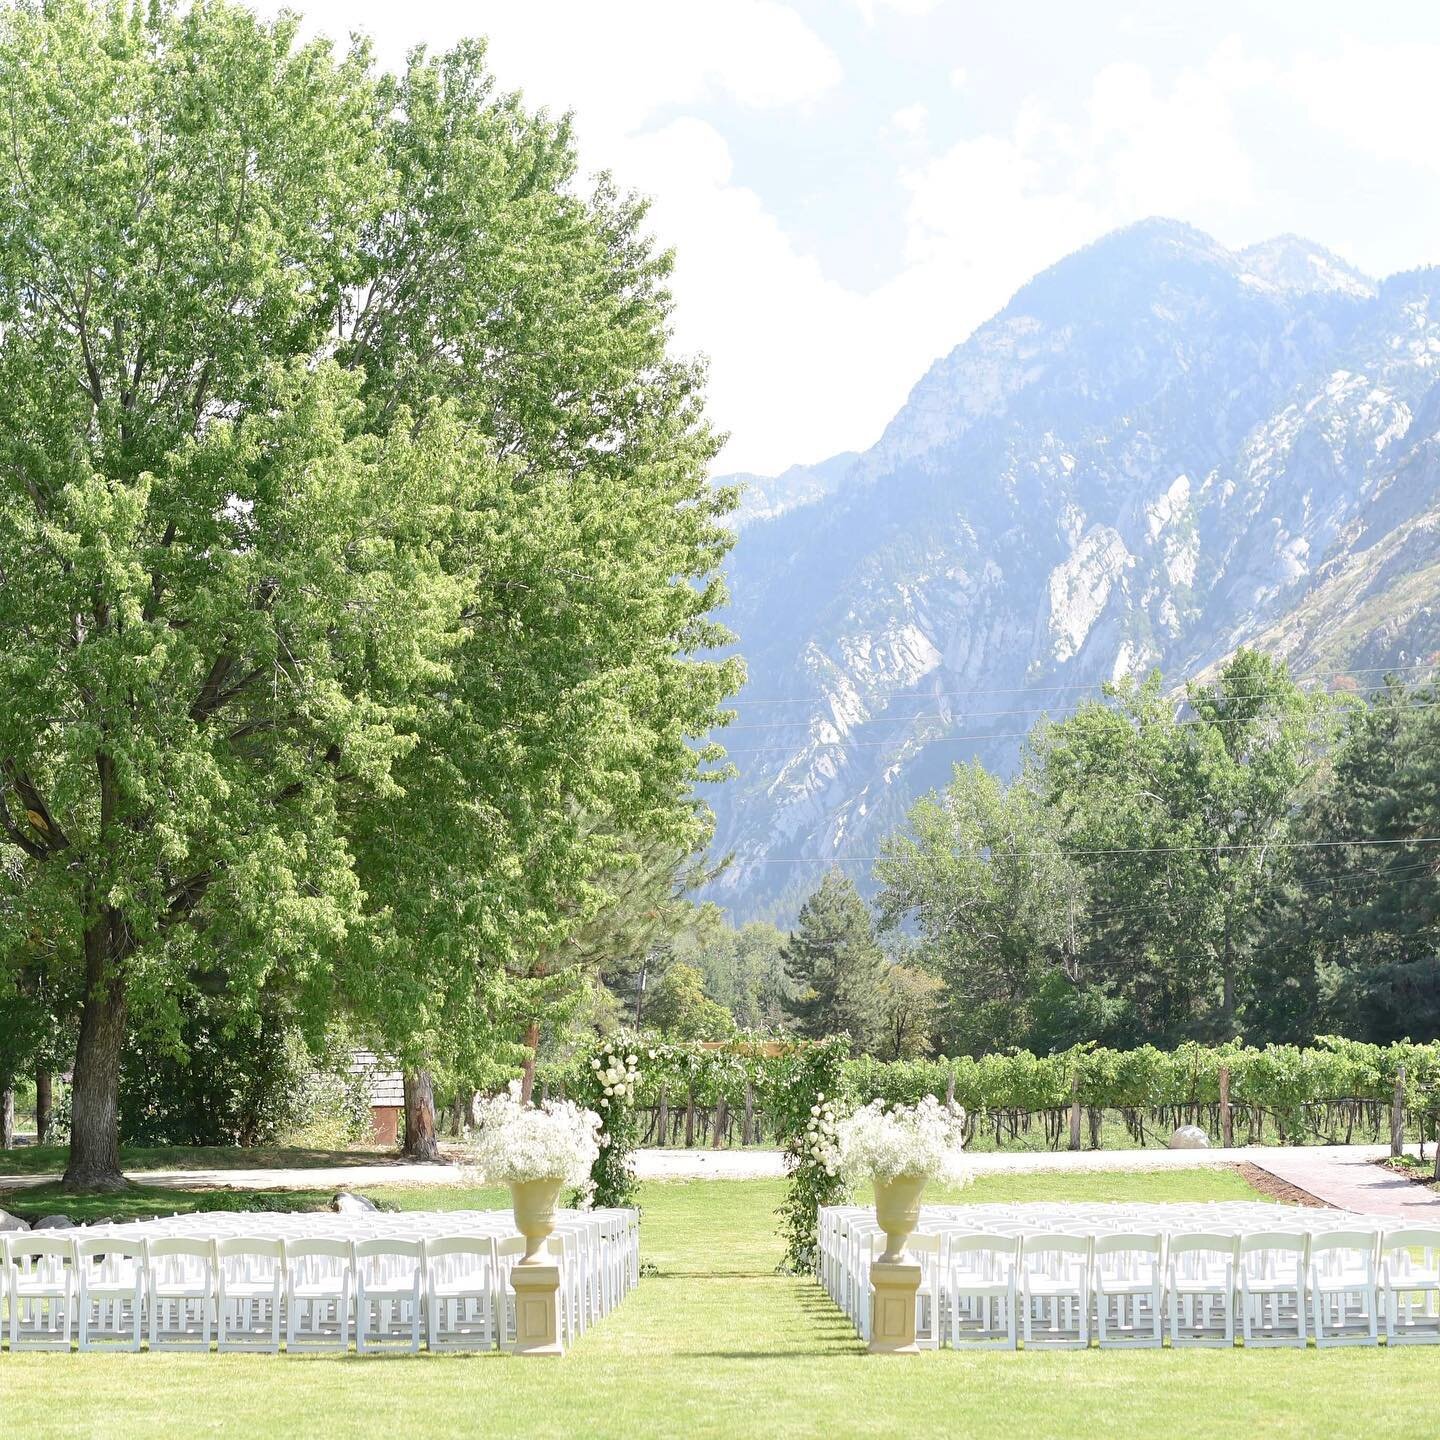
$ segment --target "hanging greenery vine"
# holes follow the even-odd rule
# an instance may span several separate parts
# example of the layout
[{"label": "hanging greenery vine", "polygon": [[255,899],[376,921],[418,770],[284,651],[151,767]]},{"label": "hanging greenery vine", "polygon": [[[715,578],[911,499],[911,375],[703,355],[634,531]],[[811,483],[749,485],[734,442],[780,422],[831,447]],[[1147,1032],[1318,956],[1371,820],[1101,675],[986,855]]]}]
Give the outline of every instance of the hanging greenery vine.
[{"label": "hanging greenery vine", "polygon": [[601,1041],[586,1063],[573,1069],[567,1089],[573,1089],[570,1097],[601,1116],[600,1148],[587,1186],[576,1192],[571,1203],[602,1208],[635,1206],[638,1188],[634,1173],[633,1154],[638,1139],[634,1102],[639,1077],[639,1052],[626,1035],[616,1040]]},{"label": "hanging greenery vine", "polygon": [[788,1183],[786,1194],[777,1212],[786,1249],[781,1268],[794,1273],[813,1273],[817,1263],[817,1214],[819,1207],[842,1202],[848,1193],[834,1154],[834,1125],[840,1102],[843,1068],[850,1046],[843,1035],[789,1049],[767,1060],[762,1072],[762,1093],[784,1151]]}]

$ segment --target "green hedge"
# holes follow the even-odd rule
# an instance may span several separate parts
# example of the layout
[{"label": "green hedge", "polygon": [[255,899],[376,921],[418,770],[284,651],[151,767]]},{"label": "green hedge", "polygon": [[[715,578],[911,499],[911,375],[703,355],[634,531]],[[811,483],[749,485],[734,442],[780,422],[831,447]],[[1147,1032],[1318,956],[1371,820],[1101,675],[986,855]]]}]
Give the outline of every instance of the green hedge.
[{"label": "green hedge", "polygon": [[[927,1094],[952,1097],[975,1117],[975,1125],[993,1126],[997,1143],[1040,1120],[1051,1143],[1057,1145],[1076,1096],[1096,1126],[1100,1112],[1119,1112],[1137,1140],[1146,1140],[1146,1129],[1189,1121],[1217,1132],[1221,1068],[1228,1067],[1236,1141],[1265,1137],[1269,1125],[1282,1142],[1318,1138],[1337,1140],[1388,1134],[1388,1110],[1400,1065],[1406,1067],[1406,1109],[1423,1133],[1433,1133],[1440,1104],[1440,1042],[1381,1045],[1322,1036],[1310,1047],[1187,1044],[1168,1052],[1149,1046],[1123,1051],[1086,1046],[1044,1057],[1027,1052],[892,1062],[866,1058],[844,1062],[840,1082],[841,1101],[857,1104],[873,1100],[912,1103]],[[707,1143],[712,1120],[731,1141],[748,1090],[754,1112],[755,1140],[774,1144],[774,1127],[767,1119],[794,1073],[789,1060],[763,1054],[763,1037],[745,1037],[739,1053],[641,1040],[640,1143],[653,1143],[662,1090],[672,1124],[690,1101],[703,1114]],[[576,1080],[573,1064],[542,1065],[538,1078],[555,1094],[570,1092]]]}]

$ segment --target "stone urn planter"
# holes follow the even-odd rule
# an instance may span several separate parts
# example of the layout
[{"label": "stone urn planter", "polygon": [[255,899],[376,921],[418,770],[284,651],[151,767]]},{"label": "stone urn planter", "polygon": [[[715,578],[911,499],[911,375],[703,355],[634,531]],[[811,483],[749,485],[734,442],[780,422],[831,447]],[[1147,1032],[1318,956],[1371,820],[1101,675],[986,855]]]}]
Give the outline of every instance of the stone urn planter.
[{"label": "stone urn planter", "polygon": [[886,1235],[887,1246],[879,1261],[886,1264],[901,1264],[906,1258],[905,1244],[918,1225],[922,1194],[928,1182],[927,1176],[901,1175],[887,1181],[876,1179],[874,1185],[877,1222]]},{"label": "stone urn planter", "polygon": [[563,1180],[557,1176],[521,1182],[511,1183],[512,1204],[516,1228],[525,1239],[526,1247],[523,1257],[517,1264],[535,1266],[545,1263],[541,1254],[547,1240],[555,1229],[555,1212]]}]

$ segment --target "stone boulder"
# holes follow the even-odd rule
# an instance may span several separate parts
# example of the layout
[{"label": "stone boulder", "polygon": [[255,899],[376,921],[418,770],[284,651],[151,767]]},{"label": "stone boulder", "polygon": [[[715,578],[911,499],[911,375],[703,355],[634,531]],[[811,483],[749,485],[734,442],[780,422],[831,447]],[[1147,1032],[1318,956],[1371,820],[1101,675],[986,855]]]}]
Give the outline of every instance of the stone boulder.
[{"label": "stone boulder", "polygon": [[1182,1125],[1175,1130],[1169,1143],[1170,1149],[1210,1149],[1210,1141],[1205,1129],[1195,1125]]},{"label": "stone boulder", "polygon": [[74,1228],[74,1223],[68,1216],[57,1214],[41,1217],[33,1225],[33,1230],[52,1229],[63,1229]]},{"label": "stone boulder", "polygon": [[27,1231],[31,1228],[29,1223],[0,1209],[0,1232]]},{"label": "stone boulder", "polygon": [[377,1211],[378,1206],[366,1196],[347,1192],[339,1192],[332,1198],[331,1209],[338,1213],[358,1214]]}]

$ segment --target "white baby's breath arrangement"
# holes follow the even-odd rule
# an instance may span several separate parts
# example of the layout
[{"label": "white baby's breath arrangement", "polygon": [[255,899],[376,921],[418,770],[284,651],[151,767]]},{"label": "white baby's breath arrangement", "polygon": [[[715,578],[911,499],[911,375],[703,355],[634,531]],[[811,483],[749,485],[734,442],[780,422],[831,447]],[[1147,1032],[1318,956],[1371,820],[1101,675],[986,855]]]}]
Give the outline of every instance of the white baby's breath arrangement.
[{"label": "white baby's breath arrangement", "polygon": [[927,1096],[914,1106],[896,1104],[888,1108],[879,1098],[838,1123],[835,1140],[842,1170],[851,1182],[868,1178],[882,1184],[903,1175],[961,1183],[967,1178],[963,1157],[965,1113],[962,1107],[943,1104],[933,1096]]},{"label": "white baby's breath arrangement", "polygon": [[538,1107],[520,1102],[518,1080],[506,1091],[480,1102],[477,1127],[467,1135],[466,1162],[481,1180],[494,1184],[513,1184],[550,1178],[575,1187],[587,1184],[599,1150],[600,1116],[569,1101],[548,1101]]}]

